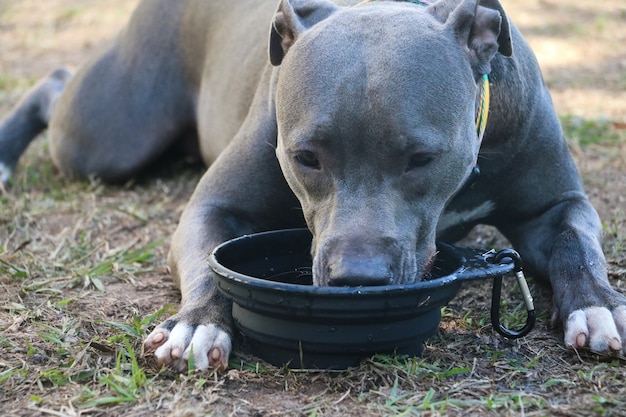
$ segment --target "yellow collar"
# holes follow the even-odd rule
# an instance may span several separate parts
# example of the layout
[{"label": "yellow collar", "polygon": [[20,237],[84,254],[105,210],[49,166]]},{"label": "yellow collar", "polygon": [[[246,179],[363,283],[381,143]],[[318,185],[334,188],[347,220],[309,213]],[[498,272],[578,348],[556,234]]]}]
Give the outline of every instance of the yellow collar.
[{"label": "yellow collar", "polygon": [[482,141],[487,124],[488,116],[489,112],[490,96],[490,88],[488,75],[484,74],[482,78],[483,79],[482,86],[481,97],[476,119],[476,129],[479,145]]}]

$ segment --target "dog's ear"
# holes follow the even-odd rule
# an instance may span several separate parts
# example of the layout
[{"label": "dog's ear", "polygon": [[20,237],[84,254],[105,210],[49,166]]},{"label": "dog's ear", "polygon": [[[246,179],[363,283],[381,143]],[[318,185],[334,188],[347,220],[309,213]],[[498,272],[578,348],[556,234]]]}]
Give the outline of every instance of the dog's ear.
[{"label": "dog's ear", "polygon": [[317,23],[325,19],[338,9],[336,5],[327,0],[281,0],[271,26],[269,41],[269,50],[270,62],[276,66],[280,65],[285,55],[300,34]]},{"label": "dog's ear", "polygon": [[481,49],[481,53],[492,49],[492,45],[487,46],[487,43],[493,44],[494,39],[497,44],[497,52],[506,57],[512,57],[513,51],[509,19],[499,0],[441,0],[428,7],[429,11],[439,20],[443,23],[447,22],[454,27],[460,39],[471,50]]},{"label": "dog's ear", "polygon": [[504,9],[499,0],[479,0],[479,6],[494,10],[495,10],[500,14],[501,18],[500,31],[497,38],[498,44],[499,45],[498,52],[506,57],[511,57],[513,54],[513,47],[511,37],[511,31],[508,17]]},{"label": "dog's ear", "polygon": [[[478,0],[463,0],[449,15],[445,24],[453,30],[462,46],[466,52],[471,66],[477,75],[485,74],[489,74],[491,70],[491,61],[500,48],[499,41],[499,36],[501,32],[502,18],[500,12],[491,8],[480,6]],[[505,52],[509,52],[509,47],[504,47]]]}]

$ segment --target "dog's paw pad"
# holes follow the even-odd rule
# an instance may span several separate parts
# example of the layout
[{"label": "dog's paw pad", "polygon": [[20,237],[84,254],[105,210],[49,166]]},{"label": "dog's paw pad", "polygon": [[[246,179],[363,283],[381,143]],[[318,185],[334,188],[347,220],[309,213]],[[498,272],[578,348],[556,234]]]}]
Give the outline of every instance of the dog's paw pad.
[{"label": "dog's paw pad", "polygon": [[192,364],[195,369],[205,370],[211,367],[218,369],[226,369],[231,351],[231,340],[229,335],[213,324],[193,326],[178,322],[171,331],[161,327],[154,330],[146,339],[144,346],[145,351],[153,352],[159,366],[169,366],[181,372],[186,371]]},{"label": "dog's paw pad", "polygon": [[580,310],[573,311],[568,318],[565,328],[565,342],[566,346],[576,349],[585,347],[586,346],[589,333],[586,317],[584,311]]},{"label": "dog's paw pad", "polygon": [[145,339],[144,344],[144,350],[148,352],[153,352],[169,339],[169,331],[165,329],[161,328],[157,328]]},{"label": "dog's paw pad", "polygon": [[170,332],[167,340],[156,349],[154,353],[155,356],[159,365],[166,365],[180,368],[180,364],[183,354],[191,339],[193,331],[192,327],[183,323],[177,323]]},{"label": "dog's paw pad", "polygon": [[195,368],[203,370],[212,367],[218,369],[226,369],[228,365],[228,360],[231,350],[231,340],[227,333],[223,332],[220,328],[212,324],[207,325],[199,325],[195,330],[192,339],[182,357],[188,362],[193,352],[193,359]]},{"label": "dog's paw pad", "polygon": [[622,351],[622,336],[618,330],[618,326],[626,325],[626,321],[618,324],[620,320],[616,320],[615,313],[621,318],[626,319],[626,310],[619,310],[623,307],[617,308],[613,314],[606,308],[602,307],[590,307],[585,309],[572,312],[569,316],[565,328],[565,344],[569,347],[576,349],[580,348],[589,347],[592,351],[604,354]]}]

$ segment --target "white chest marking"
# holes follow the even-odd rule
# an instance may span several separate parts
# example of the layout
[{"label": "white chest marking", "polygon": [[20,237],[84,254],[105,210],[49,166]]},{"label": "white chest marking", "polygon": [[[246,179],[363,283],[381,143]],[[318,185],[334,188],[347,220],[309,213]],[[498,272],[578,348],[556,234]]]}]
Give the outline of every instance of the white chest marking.
[{"label": "white chest marking", "polygon": [[495,209],[495,204],[491,201],[487,200],[480,205],[469,210],[460,212],[452,211],[445,211],[439,220],[437,227],[437,233],[438,235],[455,226],[481,219],[489,215]]}]

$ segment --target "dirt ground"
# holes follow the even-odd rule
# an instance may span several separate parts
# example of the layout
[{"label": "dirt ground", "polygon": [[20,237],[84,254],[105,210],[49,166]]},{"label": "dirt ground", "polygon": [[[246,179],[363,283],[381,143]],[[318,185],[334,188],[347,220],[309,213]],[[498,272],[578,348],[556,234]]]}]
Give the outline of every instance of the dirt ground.
[{"label": "dirt ground", "polygon": [[[170,236],[203,168],[182,162],[120,187],[105,186],[96,180],[75,183],[62,178],[49,160],[45,135],[25,153],[11,189],[0,194],[0,324],[0,413],[9,416],[38,416],[119,415],[136,416],[255,415],[333,416],[406,415],[626,415],[626,363],[622,357],[601,358],[590,352],[573,352],[563,348],[561,330],[550,327],[550,290],[535,281],[531,285],[539,313],[536,329],[527,337],[512,343],[494,334],[488,321],[490,290],[487,282],[464,289],[444,312],[441,330],[427,342],[423,358],[376,357],[345,372],[316,372],[279,369],[263,364],[243,351],[236,355],[227,374],[212,373],[181,375],[155,369],[150,358],[140,356],[140,339],[151,328],[160,308],[169,304],[175,312],[179,296],[167,273],[164,262]],[[603,221],[606,237],[604,246],[612,285],[626,294],[626,6],[622,0],[583,3],[571,0],[503,0],[503,5],[535,50],[589,194]],[[104,46],[125,23],[138,0],[0,0],[0,119],[35,81],[60,64],[75,68],[91,54]],[[491,228],[481,228],[464,243],[482,247],[507,245]]]}]

